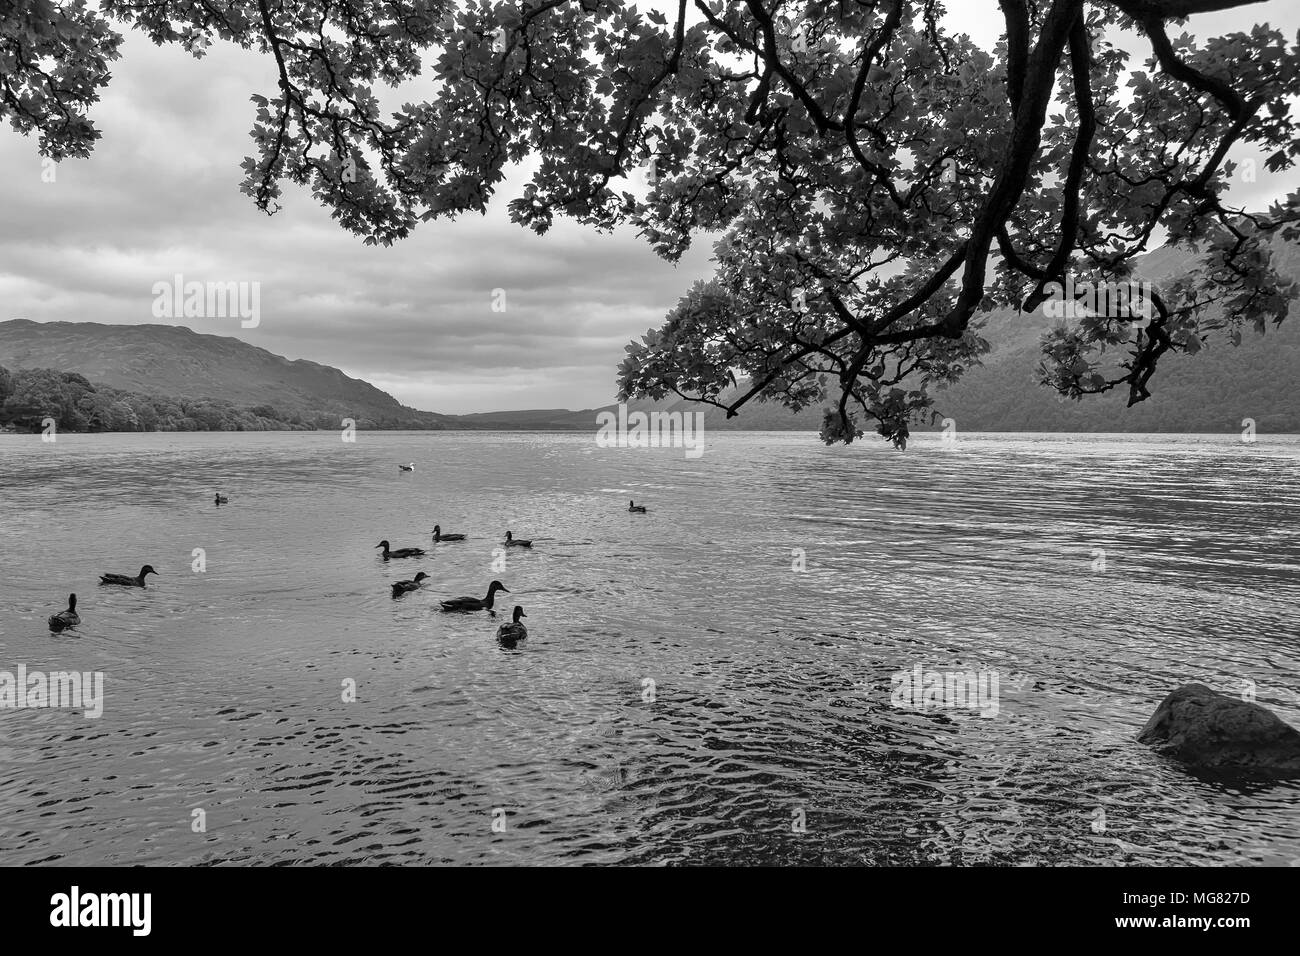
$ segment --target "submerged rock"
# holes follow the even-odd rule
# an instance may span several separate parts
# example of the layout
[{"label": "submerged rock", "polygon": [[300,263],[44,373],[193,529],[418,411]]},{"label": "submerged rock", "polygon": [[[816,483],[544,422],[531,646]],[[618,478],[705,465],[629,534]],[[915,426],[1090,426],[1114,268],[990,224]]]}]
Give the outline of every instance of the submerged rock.
[{"label": "submerged rock", "polygon": [[1138,736],[1138,741],[1152,746],[1157,752],[1177,759],[1200,769],[1300,776],[1300,733],[1264,707],[1216,692],[1201,684],[1187,684],[1173,691],[1164,699]]}]

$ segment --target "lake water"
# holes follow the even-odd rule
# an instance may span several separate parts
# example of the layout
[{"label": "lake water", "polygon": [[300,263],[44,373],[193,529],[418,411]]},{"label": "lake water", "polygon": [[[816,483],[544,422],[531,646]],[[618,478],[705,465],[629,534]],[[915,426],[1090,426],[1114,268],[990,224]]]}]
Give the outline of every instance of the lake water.
[{"label": "lake water", "polygon": [[[1300,783],[1227,784],[1193,777],[1133,740],[1165,693],[1188,680],[1255,698],[1300,726],[1300,438],[962,435],[951,450],[931,434],[899,453],[877,441],[830,449],[804,434],[712,433],[700,459],[673,449],[600,449],[589,434],[361,433],[351,445],[328,433],[112,435],[0,436],[0,669],[103,671],[103,717],[56,709],[0,709],[0,864],[444,863],[1203,864],[1300,863]],[[893,706],[893,676],[917,667],[997,675],[997,713]],[[511,649],[495,641],[499,616],[439,614],[437,598],[482,593],[494,577],[512,590],[499,603],[526,607],[529,638]],[[135,572],[146,562],[161,572],[144,590],[96,587],[99,572]],[[75,590],[84,625],[53,636],[44,621]],[[493,557],[506,529],[538,539],[534,550]],[[374,545],[428,547],[427,559],[382,562]],[[426,590],[394,601],[388,585],[424,569]],[[433,524],[471,540],[431,546]],[[626,513],[629,497],[650,506],[646,516]]]}]

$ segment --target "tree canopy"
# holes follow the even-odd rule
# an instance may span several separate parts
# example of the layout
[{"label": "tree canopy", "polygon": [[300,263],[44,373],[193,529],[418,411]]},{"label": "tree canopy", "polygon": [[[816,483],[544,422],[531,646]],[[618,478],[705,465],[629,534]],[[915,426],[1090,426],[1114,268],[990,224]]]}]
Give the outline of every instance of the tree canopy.
[{"label": "tree canopy", "polygon": [[[104,0],[100,3],[9,0],[0,16],[0,113],[54,158],[89,155],[98,134],[90,114],[120,47],[119,24],[200,55],[215,41],[232,42],[274,58],[279,87],[253,95],[252,152],[241,188],[268,214],[278,209],[285,181],[309,187],[342,226],[376,244],[401,240],[421,221],[484,210],[512,164],[528,163],[529,180],[508,205],[513,220],[543,234],[560,214],[601,229],[631,223],[665,258],[678,258],[701,233],[717,239],[715,280],[689,289],[662,326],[630,345],[618,375],[621,397],[682,395],[736,411],[751,399],[774,399],[796,408],[829,401],[822,439],[849,441],[861,434],[860,414],[899,446],[931,404],[933,387],[956,379],[988,349],[978,333],[980,312],[998,306],[1036,307],[1069,281],[1127,282],[1134,257],[1164,242],[1196,253],[1192,270],[1151,295],[1152,310],[1139,322],[1098,313],[1053,330],[1044,340],[1041,380],[1071,397],[1124,388],[1130,404],[1143,400],[1160,359],[1281,321],[1296,290],[1272,268],[1275,243],[1300,239],[1300,191],[1264,210],[1230,205],[1234,148],[1263,154],[1269,171],[1289,169],[1300,151],[1289,100],[1300,90],[1300,45],[1267,26],[1198,40],[1179,27],[1191,14],[1248,5],[1241,0],[1005,0],[985,5],[1004,25],[993,51],[947,29],[938,0],[682,0],[663,10],[640,10],[623,0],[527,0],[454,4],[437,0]],[[374,91],[402,85],[424,73],[436,81],[431,99],[385,111]]]}]

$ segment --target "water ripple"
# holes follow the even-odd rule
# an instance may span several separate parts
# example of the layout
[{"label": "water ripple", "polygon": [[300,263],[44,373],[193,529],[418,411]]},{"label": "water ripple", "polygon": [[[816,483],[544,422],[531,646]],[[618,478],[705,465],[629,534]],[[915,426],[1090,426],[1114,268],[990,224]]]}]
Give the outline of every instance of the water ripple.
[{"label": "water ripple", "polygon": [[[1191,679],[1256,698],[1300,725],[1296,610],[1300,593],[1300,440],[1263,437],[1253,446],[1222,437],[963,436],[954,450],[925,435],[904,455],[872,443],[828,450],[807,435],[715,435],[700,460],[672,450],[597,449],[588,435],[362,434],[353,445],[326,434],[258,435],[0,436],[0,668],[100,670],[107,676],[103,718],[60,710],[1,710],[0,864],[360,864],[513,863],[993,865],[1273,864],[1300,861],[1300,784],[1226,784],[1193,777],[1134,743],[1135,734],[1165,692]],[[997,672],[1001,689],[996,716],[892,707],[893,676],[915,667]],[[493,638],[502,617],[440,614],[437,598],[481,592],[497,577],[528,610],[529,640],[507,648]],[[98,572],[133,571],[146,562],[161,572],[146,590],[95,588]],[[85,624],[55,637],[43,622],[75,589]],[[494,553],[506,529],[538,540],[533,552]],[[428,548],[420,560],[381,561],[374,544]],[[393,601],[388,585],[423,569],[427,587]],[[430,545],[433,523],[472,535],[464,544]],[[644,517],[624,511],[629,496],[651,507]]]}]

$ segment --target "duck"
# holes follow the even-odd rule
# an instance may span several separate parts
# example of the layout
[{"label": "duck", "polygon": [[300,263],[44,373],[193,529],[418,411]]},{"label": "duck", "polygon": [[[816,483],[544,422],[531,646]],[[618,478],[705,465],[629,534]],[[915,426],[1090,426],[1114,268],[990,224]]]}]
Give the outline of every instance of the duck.
[{"label": "duck", "polygon": [[151,565],[144,565],[138,576],[133,577],[129,575],[110,573],[100,575],[100,585],[117,585],[124,586],[145,587],[145,579],[148,574],[159,574]]},{"label": "duck", "polygon": [[521,606],[515,605],[512,621],[501,625],[497,632],[497,640],[513,642],[527,638],[527,630],[525,625],[520,622],[520,618],[527,616]]},{"label": "duck", "polygon": [[419,589],[428,576],[425,572],[420,572],[415,575],[414,579],[399,581],[392,585],[392,595],[395,599],[405,593]]},{"label": "duck", "polygon": [[406,472],[412,472],[414,469],[414,463],[409,463],[404,465],[399,464],[399,470]]},{"label": "duck", "polygon": [[215,495],[215,504],[219,506],[220,505],[228,503],[229,498],[217,492]]},{"label": "duck", "polygon": [[81,623],[80,618],[76,611],[77,599],[75,593],[69,595],[67,609],[48,617],[48,624],[51,631],[58,632]]},{"label": "duck", "polygon": [[532,539],[514,539],[511,531],[507,530],[504,543],[505,547],[513,547],[532,548]]},{"label": "duck", "polygon": [[635,505],[633,500],[630,500],[628,511],[632,513],[647,513],[647,508],[643,505],[639,506]]},{"label": "duck", "polygon": [[466,535],[462,534],[442,534],[440,526],[436,525],[432,532],[434,542],[453,542],[466,540]]},{"label": "duck", "polygon": [[401,558],[420,557],[426,554],[424,550],[416,548],[403,548],[395,550],[390,550],[389,542],[384,540],[374,547],[383,548],[383,560]]},{"label": "duck", "polygon": [[440,602],[443,611],[454,611],[465,612],[483,610],[492,611],[496,592],[498,591],[511,592],[500,582],[494,579],[489,586],[486,598],[478,598],[466,596]]}]

